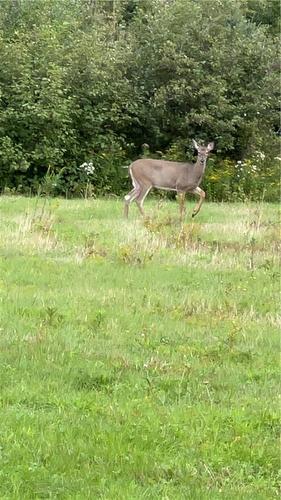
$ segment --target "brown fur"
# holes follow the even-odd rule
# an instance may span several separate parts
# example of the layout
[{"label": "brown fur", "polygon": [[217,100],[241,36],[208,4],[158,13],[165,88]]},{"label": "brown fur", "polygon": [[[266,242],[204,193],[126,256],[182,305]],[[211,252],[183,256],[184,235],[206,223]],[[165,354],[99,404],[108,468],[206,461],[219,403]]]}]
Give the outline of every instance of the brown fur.
[{"label": "brown fur", "polygon": [[173,190],[183,195],[183,200],[180,204],[180,212],[182,217],[184,210],[184,195],[188,192],[199,195],[200,199],[193,211],[192,216],[194,217],[199,211],[205,197],[205,193],[199,186],[203,177],[206,165],[206,161],[209,153],[214,147],[213,143],[208,144],[208,146],[199,146],[194,140],[193,143],[198,152],[197,160],[195,164],[189,163],[150,159],[140,159],[135,161],[130,165],[129,170],[134,188],[129,194],[125,196],[125,203],[124,214],[127,218],[130,203],[136,202],[141,213],[144,215],[143,204],[144,200],[150,189],[154,187],[167,190]]}]

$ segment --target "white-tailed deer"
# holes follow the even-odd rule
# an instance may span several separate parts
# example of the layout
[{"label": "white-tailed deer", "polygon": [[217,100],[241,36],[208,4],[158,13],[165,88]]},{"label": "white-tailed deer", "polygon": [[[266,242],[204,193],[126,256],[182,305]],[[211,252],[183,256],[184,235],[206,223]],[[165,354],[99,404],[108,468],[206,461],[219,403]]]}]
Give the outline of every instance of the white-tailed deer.
[{"label": "white-tailed deer", "polygon": [[182,219],[184,211],[184,199],[187,192],[199,195],[199,200],[192,213],[192,218],[198,213],[205,198],[205,193],[199,186],[203,177],[209,152],[215,147],[213,141],[206,146],[199,146],[194,139],[193,144],[198,152],[196,164],[144,158],[134,161],[129,167],[129,171],[134,188],[125,196],[124,216],[128,218],[129,205],[135,201],[142,215],[144,215],[143,204],[146,196],[153,187],[161,189],[175,191],[181,195],[180,214]]}]

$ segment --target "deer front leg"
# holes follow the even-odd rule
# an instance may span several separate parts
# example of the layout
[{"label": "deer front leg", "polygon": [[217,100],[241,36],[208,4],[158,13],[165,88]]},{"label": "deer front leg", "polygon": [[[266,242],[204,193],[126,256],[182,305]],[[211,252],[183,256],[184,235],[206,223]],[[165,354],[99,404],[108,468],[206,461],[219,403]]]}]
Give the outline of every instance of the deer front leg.
[{"label": "deer front leg", "polygon": [[185,209],[185,192],[179,192],[178,195],[179,202],[180,216],[180,222],[182,223],[184,219],[186,210]]},{"label": "deer front leg", "polygon": [[194,194],[200,195],[199,196],[199,200],[197,204],[193,210],[192,215],[192,217],[195,217],[200,210],[202,204],[205,198],[205,193],[201,188],[197,187],[191,192]]}]

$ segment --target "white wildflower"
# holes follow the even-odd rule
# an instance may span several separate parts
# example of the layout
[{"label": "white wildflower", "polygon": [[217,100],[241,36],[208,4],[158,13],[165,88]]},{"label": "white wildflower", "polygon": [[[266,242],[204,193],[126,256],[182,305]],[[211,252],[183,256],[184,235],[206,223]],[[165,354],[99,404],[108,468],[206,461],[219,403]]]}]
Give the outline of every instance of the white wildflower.
[{"label": "white wildflower", "polygon": [[83,170],[87,175],[92,175],[94,173],[95,169],[95,168],[92,162],[86,163],[88,162],[85,162],[79,166],[79,169]]},{"label": "white wildflower", "polygon": [[266,159],[265,158],[265,154],[263,153],[264,152],[258,151],[256,152],[256,156],[262,160]]}]

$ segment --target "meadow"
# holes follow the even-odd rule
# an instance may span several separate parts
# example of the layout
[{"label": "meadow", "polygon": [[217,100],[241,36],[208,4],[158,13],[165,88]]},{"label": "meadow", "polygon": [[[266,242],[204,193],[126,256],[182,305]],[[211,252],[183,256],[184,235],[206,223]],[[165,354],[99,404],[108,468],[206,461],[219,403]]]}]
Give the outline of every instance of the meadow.
[{"label": "meadow", "polygon": [[278,207],[273,204],[235,203],[205,203],[195,220],[190,216],[195,200],[187,202],[187,214],[183,225],[179,224],[178,209],[174,201],[150,198],[145,205],[148,215],[144,221],[133,206],[128,221],[122,218],[122,202],[118,199],[68,200],[1,196],[0,239],[1,263],[0,286],[0,499],[60,498],[65,499],[241,499],[269,499],[278,497],[279,446],[278,441],[279,426],[280,340],[279,292],[280,288],[280,229]]}]

